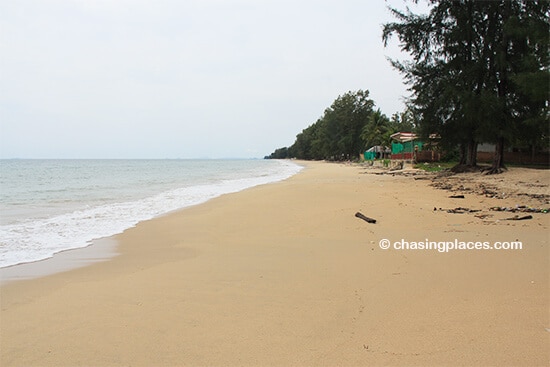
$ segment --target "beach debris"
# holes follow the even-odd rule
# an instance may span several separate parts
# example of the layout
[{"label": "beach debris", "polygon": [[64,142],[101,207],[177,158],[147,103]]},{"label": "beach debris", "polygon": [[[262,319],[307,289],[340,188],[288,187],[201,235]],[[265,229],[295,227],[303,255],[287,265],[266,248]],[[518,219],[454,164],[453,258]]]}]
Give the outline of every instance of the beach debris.
[{"label": "beach debris", "polygon": [[480,184],[479,187],[481,191],[481,194],[487,197],[493,198],[498,197],[499,194],[498,193],[493,187],[487,187],[486,185]]},{"label": "beach debris", "polygon": [[[440,211],[445,211],[448,213],[456,214],[473,213],[481,211],[480,209],[471,209],[463,207],[456,207],[458,208],[451,209],[447,209],[439,208]],[[436,210],[436,208],[433,209]]]},{"label": "beach debris", "polygon": [[489,214],[478,214],[474,216],[480,219],[485,219],[491,217],[493,217],[493,215]]},{"label": "beach debris", "polygon": [[463,195],[452,195],[448,197],[451,198],[459,198],[463,199],[466,197]]},{"label": "beach debris", "polygon": [[389,169],[390,171],[394,171],[401,170],[404,168],[404,164],[401,160],[401,162],[399,162]]},{"label": "beach debris", "polygon": [[546,199],[547,201],[550,200],[550,195],[544,194],[535,194],[523,193],[519,193],[518,196],[526,196],[535,199]]},{"label": "beach debris", "polygon": [[533,217],[532,215],[528,215],[520,217],[521,216],[516,215],[516,216],[510,218],[506,218],[506,220],[523,220],[532,219]]},{"label": "beach debris", "polygon": [[373,223],[372,224],[376,223],[376,219],[370,218],[366,216],[359,212],[356,212],[355,215],[355,217],[362,219],[369,223]]},{"label": "beach debris", "polygon": [[471,209],[462,207],[458,207],[454,209],[447,210],[448,213],[459,213],[457,214],[466,213],[472,213],[482,211],[478,209]]},{"label": "beach debris", "polygon": [[514,207],[491,207],[490,210],[493,211],[502,211],[515,213],[516,212],[538,213],[545,213],[545,214],[550,212],[550,208],[533,208],[523,205],[517,205]]},{"label": "beach debris", "polygon": [[439,189],[444,190],[452,190],[453,188],[453,186],[452,185],[445,182],[434,182],[434,183],[430,185],[432,186]]}]

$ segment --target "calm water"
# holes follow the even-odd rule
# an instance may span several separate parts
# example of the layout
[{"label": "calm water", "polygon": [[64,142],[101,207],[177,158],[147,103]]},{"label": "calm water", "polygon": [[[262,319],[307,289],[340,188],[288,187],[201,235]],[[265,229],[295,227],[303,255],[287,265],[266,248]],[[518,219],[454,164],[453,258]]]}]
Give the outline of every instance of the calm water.
[{"label": "calm water", "polygon": [[87,246],[92,240],[120,233],[140,222],[177,209],[201,203],[222,194],[239,191],[254,186],[286,179],[299,171],[301,167],[290,162],[270,160],[0,160],[0,267],[44,259],[60,251]]}]

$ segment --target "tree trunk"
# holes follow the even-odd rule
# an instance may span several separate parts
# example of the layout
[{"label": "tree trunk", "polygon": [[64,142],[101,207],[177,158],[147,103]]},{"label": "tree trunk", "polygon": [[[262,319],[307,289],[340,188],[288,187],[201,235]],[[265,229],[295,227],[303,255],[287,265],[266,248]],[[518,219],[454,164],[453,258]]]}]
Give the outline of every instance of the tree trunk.
[{"label": "tree trunk", "polygon": [[458,166],[460,166],[465,165],[467,160],[466,157],[466,148],[465,144],[461,143],[459,146],[459,159]]},{"label": "tree trunk", "polygon": [[[470,142],[466,143],[461,143],[459,146],[459,162],[449,170],[455,173],[470,172],[476,166],[477,144],[473,145]],[[473,151],[474,156],[473,161],[471,155]]]},{"label": "tree trunk", "polygon": [[502,137],[498,138],[497,143],[495,148],[495,152],[492,165],[487,171],[486,174],[498,174],[504,172],[502,171],[507,169],[504,165],[504,139],[505,138]]},{"label": "tree trunk", "polygon": [[[498,121],[499,127],[496,132],[497,139],[493,161],[491,168],[485,173],[490,174],[498,174],[503,172],[506,168],[504,165],[504,149],[505,141],[503,135],[503,131],[509,128],[512,123],[509,118],[508,99],[507,101],[508,91],[509,55],[508,48],[510,44],[510,39],[507,33],[503,31],[502,37],[499,41],[495,55],[497,58],[496,68],[497,84],[497,93],[502,105],[501,110],[502,115]],[[512,2],[503,1],[502,24],[505,24],[511,16],[512,10]]]},{"label": "tree trunk", "polygon": [[472,138],[468,143],[467,150],[466,165],[469,167],[476,167],[477,165],[477,144]]}]

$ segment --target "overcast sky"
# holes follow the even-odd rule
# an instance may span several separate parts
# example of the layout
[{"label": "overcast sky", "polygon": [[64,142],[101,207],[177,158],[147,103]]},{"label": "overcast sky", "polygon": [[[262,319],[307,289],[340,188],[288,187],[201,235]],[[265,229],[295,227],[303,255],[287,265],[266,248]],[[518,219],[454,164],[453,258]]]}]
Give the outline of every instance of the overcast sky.
[{"label": "overcast sky", "polygon": [[403,58],[395,42],[384,49],[381,38],[382,23],[394,20],[386,7],[392,5],[402,9],[412,4],[399,0],[25,0],[0,1],[0,158],[240,158],[263,157],[279,147],[291,145],[299,132],[316,121],[340,94],[367,88],[377,107],[388,116],[404,109],[403,97],[409,95],[400,75],[385,58]]}]

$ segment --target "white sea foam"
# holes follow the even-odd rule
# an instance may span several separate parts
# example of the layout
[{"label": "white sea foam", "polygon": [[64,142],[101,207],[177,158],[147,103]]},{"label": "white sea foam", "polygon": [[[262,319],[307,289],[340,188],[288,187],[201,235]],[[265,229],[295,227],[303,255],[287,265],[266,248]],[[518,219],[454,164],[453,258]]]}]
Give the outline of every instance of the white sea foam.
[{"label": "white sea foam", "polygon": [[[66,206],[56,206],[48,211],[40,208],[41,203],[31,202],[26,206],[39,207],[34,216],[26,218],[18,217],[0,226],[0,267],[45,259],[60,251],[87,246],[92,240],[118,234],[142,221],[153,218],[178,209],[202,203],[223,194],[236,192],[255,186],[283,180],[297,173],[302,167],[285,161],[272,162],[264,164],[258,163],[249,166],[240,162],[232,170],[231,161],[224,161],[224,170],[221,175],[218,170],[200,168],[204,171],[200,173],[198,168],[192,168],[193,172],[187,172],[186,177],[193,176],[193,179],[182,182],[179,188],[177,180],[171,184],[172,188],[155,192],[154,189],[166,188],[161,176],[156,173],[151,175],[155,178],[148,180],[160,182],[156,187],[153,183],[143,185],[146,196],[139,197],[134,187],[132,195],[117,195],[125,200],[115,200],[118,190],[106,189],[108,184],[94,190],[89,186],[99,186],[94,183],[79,182],[79,191],[91,189],[78,200],[64,200],[63,194],[59,197],[49,197],[48,202],[66,202]],[[21,213],[20,206],[10,203],[9,208],[16,208]],[[2,216],[10,217],[3,209]],[[89,197],[102,198],[90,201]],[[65,186],[71,186],[71,182],[65,182]],[[64,213],[63,208],[72,208]],[[141,172],[146,176],[148,172]],[[120,184],[124,185],[123,179]]]}]

